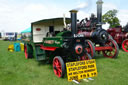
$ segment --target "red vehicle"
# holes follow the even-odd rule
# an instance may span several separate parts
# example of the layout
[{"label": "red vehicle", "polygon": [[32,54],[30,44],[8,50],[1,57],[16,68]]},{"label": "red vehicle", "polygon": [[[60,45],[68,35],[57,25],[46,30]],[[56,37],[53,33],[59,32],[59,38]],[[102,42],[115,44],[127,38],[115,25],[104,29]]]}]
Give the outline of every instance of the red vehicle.
[{"label": "red vehicle", "polygon": [[114,28],[110,28],[107,30],[108,32],[118,44],[121,48],[122,47],[123,50],[127,52],[128,52],[128,23],[126,26],[122,28],[121,26],[119,27]]},{"label": "red vehicle", "polygon": [[117,44],[115,40],[113,40],[107,31],[102,28],[102,2],[103,4],[102,0],[98,0],[97,5],[97,16],[96,18],[94,14],[91,15],[90,19],[86,18],[80,21],[81,22],[77,24],[78,30],[78,34],[83,34],[86,38],[87,39],[91,40],[94,44],[95,46],[95,51],[99,52],[97,53],[102,52],[105,57],[114,58],[116,58],[118,55],[119,49]]}]

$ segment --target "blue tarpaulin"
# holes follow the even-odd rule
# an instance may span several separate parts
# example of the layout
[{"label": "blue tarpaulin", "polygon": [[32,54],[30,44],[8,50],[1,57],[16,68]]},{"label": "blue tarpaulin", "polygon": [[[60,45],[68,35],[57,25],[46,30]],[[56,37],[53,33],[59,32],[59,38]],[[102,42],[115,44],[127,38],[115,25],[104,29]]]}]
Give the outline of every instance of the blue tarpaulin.
[{"label": "blue tarpaulin", "polygon": [[31,31],[31,27],[30,27],[26,29],[21,32],[22,33],[30,33]]}]

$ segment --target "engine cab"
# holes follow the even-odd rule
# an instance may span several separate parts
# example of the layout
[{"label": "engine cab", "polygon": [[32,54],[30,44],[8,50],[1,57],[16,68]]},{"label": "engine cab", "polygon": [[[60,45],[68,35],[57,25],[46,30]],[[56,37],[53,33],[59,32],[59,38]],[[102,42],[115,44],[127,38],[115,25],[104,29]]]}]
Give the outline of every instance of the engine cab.
[{"label": "engine cab", "polygon": [[[63,18],[54,18],[50,19],[46,19],[34,22],[33,21],[31,28],[32,26],[32,36],[33,34],[32,39],[35,44],[36,43],[42,42],[44,37],[53,37],[54,36],[58,33],[64,30]],[[66,18],[66,22],[67,24],[70,23],[70,18]]]}]

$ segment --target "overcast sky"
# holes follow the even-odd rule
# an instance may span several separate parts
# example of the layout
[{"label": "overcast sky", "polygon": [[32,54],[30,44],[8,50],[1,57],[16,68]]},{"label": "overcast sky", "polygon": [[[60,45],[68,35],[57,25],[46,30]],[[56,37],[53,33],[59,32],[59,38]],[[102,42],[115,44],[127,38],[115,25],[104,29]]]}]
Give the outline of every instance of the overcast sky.
[{"label": "overcast sky", "polygon": [[[24,30],[25,29],[29,28],[31,24],[31,22],[37,21],[43,19],[58,17],[63,17],[63,14],[66,14],[66,17],[70,17],[69,10],[77,8],[82,8],[82,9],[79,10],[78,15],[78,19],[83,19],[81,18],[89,17],[91,13],[97,14],[96,13],[96,1],[98,0],[0,0],[0,31],[11,32],[20,32]],[[128,5],[127,7],[128,0],[102,0],[104,1],[103,8],[103,14],[109,10],[113,9],[117,9],[118,11],[118,16],[120,20],[122,25],[125,25],[128,21]],[[86,7],[84,8],[81,7]]]}]

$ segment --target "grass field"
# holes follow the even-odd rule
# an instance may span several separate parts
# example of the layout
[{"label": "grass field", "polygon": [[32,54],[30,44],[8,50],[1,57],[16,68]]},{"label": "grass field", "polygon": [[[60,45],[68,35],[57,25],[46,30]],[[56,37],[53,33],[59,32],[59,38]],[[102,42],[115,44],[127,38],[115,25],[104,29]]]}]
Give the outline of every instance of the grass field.
[{"label": "grass field", "polygon": [[[7,51],[8,45],[13,43],[14,42],[2,41],[0,39],[0,85],[75,85],[74,83],[70,82],[68,82],[66,77],[62,79],[55,76],[53,72],[52,65],[48,64],[44,64],[40,62],[38,62],[34,59],[32,59],[26,60],[23,52],[9,52]],[[106,58],[102,56],[101,55],[96,57],[97,68],[98,72],[98,76],[93,79],[95,80],[88,82],[84,82],[84,81],[79,85],[128,85],[128,64],[128,53],[125,52],[121,50],[120,51],[119,55],[117,59],[112,59]]]}]

